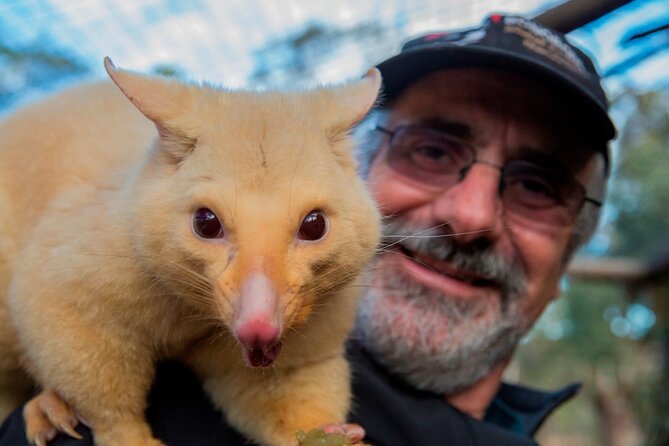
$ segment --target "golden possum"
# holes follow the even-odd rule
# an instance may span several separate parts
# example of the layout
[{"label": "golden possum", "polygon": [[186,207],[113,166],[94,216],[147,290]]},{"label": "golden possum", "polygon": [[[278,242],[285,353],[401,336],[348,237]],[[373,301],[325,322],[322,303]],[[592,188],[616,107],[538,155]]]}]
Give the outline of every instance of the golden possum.
[{"label": "golden possum", "polygon": [[[371,70],[361,81],[305,92],[242,92],[143,76],[117,68],[107,59],[104,65],[118,89],[110,82],[81,86],[25,108],[0,123],[0,321],[0,380],[6,400],[16,403],[9,391],[20,390],[20,364],[47,394],[58,395],[90,423],[97,446],[154,446],[163,444],[153,437],[143,415],[156,361],[167,357],[182,357],[196,370],[215,404],[222,408],[231,424],[261,445],[293,445],[297,430],[345,421],[350,399],[348,366],[343,356],[344,342],[355,315],[358,274],[375,251],[380,231],[379,214],[357,174],[348,132],[373,106],[381,83],[379,71]],[[28,422],[29,437],[37,435]]]}]

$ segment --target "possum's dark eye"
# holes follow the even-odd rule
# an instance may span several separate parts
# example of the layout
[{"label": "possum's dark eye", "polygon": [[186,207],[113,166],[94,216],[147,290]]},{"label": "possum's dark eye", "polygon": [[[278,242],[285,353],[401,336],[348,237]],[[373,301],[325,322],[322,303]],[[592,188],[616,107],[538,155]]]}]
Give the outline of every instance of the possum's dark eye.
[{"label": "possum's dark eye", "polygon": [[218,218],[213,211],[207,208],[198,208],[193,217],[193,227],[197,235],[203,238],[210,239],[223,237],[223,231],[222,226]]},{"label": "possum's dark eye", "polygon": [[299,229],[298,236],[300,239],[308,241],[315,241],[323,238],[327,232],[328,226],[327,220],[325,214],[319,210],[313,210],[304,218]]}]

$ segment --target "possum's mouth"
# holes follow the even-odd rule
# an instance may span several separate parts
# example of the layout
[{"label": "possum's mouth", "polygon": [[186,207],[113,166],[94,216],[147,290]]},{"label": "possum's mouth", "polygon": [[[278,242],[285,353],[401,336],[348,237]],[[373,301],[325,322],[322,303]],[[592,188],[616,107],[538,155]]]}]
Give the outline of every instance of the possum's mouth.
[{"label": "possum's mouth", "polygon": [[265,349],[258,347],[244,349],[244,355],[247,365],[254,368],[261,367],[268,367],[272,365],[278,356],[281,349],[281,343],[279,342]]}]

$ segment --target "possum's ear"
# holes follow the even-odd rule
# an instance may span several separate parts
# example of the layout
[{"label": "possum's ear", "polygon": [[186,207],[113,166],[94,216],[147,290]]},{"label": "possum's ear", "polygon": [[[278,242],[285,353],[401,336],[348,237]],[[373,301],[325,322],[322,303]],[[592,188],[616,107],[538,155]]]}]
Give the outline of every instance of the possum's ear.
[{"label": "possum's ear", "polygon": [[104,65],[110,77],[119,88],[137,108],[141,113],[154,122],[167,122],[187,109],[190,104],[190,90],[188,86],[178,82],[156,77],[150,77],[117,68],[107,56],[104,60]]},{"label": "possum's ear", "polygon": [[361,80],[342,86],[326,90],[326,103],[319,104],[321,113],[327,124],[328,133],[331,138],[336,140],[345,135],[352,127],[363,119],[375,104],[381,87],[381,75],[378,69],[372,67]]},{"label": "possum's ear", "polygon": [[117,68],[107,56],[104,60],[105,69],[112,80],[141,113],[149,119],[154,122],[161,138],[161,145],[174,160],[179,161],[185,158],[195,145],[195,138],[187,134],[191,133],[178,118],[190,109],[193,101],[193,88],[179,82],[157,77],[150,77]]}]

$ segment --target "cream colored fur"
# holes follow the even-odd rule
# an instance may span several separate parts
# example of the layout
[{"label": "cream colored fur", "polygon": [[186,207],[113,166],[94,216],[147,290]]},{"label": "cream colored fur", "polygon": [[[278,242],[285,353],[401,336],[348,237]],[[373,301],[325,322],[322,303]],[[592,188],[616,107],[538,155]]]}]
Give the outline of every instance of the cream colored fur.
[{"label": "cream colored fur", "polygon": [[[143,417],[156,360],[168,357],[182,357],[200,374],[211,397],[238,429],[262,445],[294,445],[296,430],[345,421],[349,403],[349,370],[343,356],[343,343],[352,324],[356,303],[357,275],[374,252],[379,236],[379,216],[357,174],[347,130],[365,115],[374,102],[380,83],[378,71],[355,83],[308,92],[276,93],[240,92],[146,77],[109,66],[108,71],[122,92],[110,82],[80,86],[25,108],[0,122],[0,320],[0,388],[6,409],[26,395],[25,369],[41,388],[56,391],[91,423],[98,446],[158,446]],[[231,331],[234,301],[239,298],[241,283],[254,271],[262,271],[278,291],[280,315],[284,322],[282,353],[270,369],[247,368]],[[212,208],[223,222],[225,239],[200,240],[192,230],[193,212],[200,207]],[[325,239],[311,243],[297,242],[296,234],[304,216],[315,208],[325,211],[331,226]]]}]

